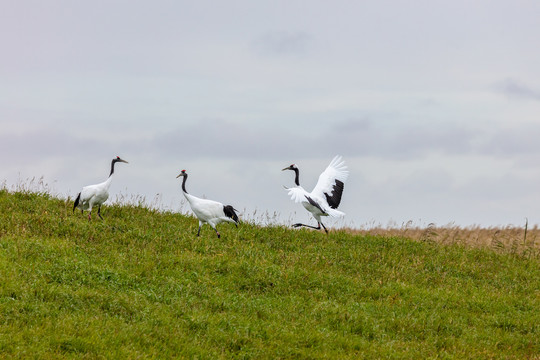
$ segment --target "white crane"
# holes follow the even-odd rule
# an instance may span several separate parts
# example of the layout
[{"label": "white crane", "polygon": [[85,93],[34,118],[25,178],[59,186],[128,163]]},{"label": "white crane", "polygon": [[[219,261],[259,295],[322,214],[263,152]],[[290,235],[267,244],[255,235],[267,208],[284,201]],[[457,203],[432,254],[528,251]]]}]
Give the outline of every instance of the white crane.
[{"label": "white crane", "polygon": [[321,216],[325,216],[338,217],[346,215],[337,209],[341,201],[345,181],[347,180],[349,173],[341,156],[335,156],[326,169],[321,174],[315,187],[311,192],[307,192],[299,183],[299,170],[295,163],[281,170],[291,170],[295,172],[295,187],[289,188],[285,187],[291,199],[297,203],[300,202],[314,217],[318,223],[318,227],[298,223],[291,225],[294,227],[299,227],[303,226],[321,230],[321,224],[327,234],[329,232],[321,221]]},{"label": "white crane", "polygon": [[103,218],[100,213],[101,205],[108,199],[109,195],[108,191],[113,178],[115,164],[118,162],[129,163],[118,156],[111,161],[111,170],[109,176],[106,181],[98,184],[86,186],[79,193],[74,204],[73,213],[77,207],[81,210],[81,214],[85,210],[89,211],[88,219],[91,220],[91,214],[93,206],[98,206],[98,215],[102,220]]},{"label": "white crane", "polygon": [[182,170],[180,174],[176,177],[183,177],[182,188],[185,197],[189,203],[190,207],[197,217],[199,221],[199,226],[197,236],[200,235],[201,228],[204,223],[209,224],[215,231],[219,239],[220,235],[216,228],[216,224],[223,222],[233,222],[237,228],[238,221],[238,217],[232,205],[223,205],[222,203],[215,201],[206,199],[202,199],[189,194],[186,190],[185,185],[188,175],[185,170]]}]

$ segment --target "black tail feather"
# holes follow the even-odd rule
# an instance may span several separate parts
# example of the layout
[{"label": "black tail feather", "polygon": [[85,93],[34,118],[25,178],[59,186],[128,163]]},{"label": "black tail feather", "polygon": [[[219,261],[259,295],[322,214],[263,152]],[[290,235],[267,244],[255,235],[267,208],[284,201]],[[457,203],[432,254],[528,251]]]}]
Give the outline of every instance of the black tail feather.
[{"label": "black tail feather", "polygon": [[81,193],[79,193],[76,199],[74,204],[73,211],[74,212],[80,201],[80,199]]},{"label": "black tail feather", "polygon": [[230,205],[225,205],[223,209],[225,215],[228,217],[232,219],[237,223],[238,223],[238,219],[239,220],[234,208]]}]

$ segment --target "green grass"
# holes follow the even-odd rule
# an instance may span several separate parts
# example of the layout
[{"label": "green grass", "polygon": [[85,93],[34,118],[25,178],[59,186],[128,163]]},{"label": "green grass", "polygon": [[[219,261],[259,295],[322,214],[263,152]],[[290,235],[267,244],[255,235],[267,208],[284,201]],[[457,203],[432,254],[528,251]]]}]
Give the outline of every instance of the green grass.
[{"label": "green grass", "polygon": [[350,234],[344,231],[333,231],[329,234],[306,230],[291,230],[281,226],[259,227],[245,223],[236,228],[228,224],[220,224],[221,239],[217,239],[213,230],[205,225],[200,238],[195,237],[198,224],[195,218],[131,205],[109,205],[102,209],[103,221],[72,213],[72,203],[45,194],[26,191],[12,192],[0,189],[0,357],[9,358],[240,358],[351,359],[366,358],[413,359],[422,358],[515,359],[540,358],[540,259],[454,245],[443,245],[400,238]]}]

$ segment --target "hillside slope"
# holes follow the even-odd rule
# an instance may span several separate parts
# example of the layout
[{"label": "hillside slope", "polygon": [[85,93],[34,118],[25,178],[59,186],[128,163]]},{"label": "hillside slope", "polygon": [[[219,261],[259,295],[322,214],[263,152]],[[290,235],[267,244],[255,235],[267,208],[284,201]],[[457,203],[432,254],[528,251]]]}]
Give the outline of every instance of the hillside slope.
[{"label": "hillside slope", "polygon": [[162,213],[138,206],[108,205],[102,209],[103,221],[72,213],[72,203],[43,194],[0,190],[0,357],[65,358],[81,357],[140,358],[194,357],[203,358],[471,358],[538,358],[540,354],[540,260],[451,245],[445,246],[402,239],[348,234],[342,231],[320,232],[241,224],[237,229],[231,224],[220,224],[221,239],[208,227],[204,227],[200,238],[195,237],[198,224],[194,218],[172,213]]}]

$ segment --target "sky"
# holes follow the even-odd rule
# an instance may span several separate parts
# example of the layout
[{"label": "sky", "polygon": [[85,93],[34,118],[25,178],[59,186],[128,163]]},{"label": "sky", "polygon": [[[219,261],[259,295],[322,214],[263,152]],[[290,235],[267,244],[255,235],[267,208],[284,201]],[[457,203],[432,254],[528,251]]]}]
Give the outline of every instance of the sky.
[{"label": "sky", "polygon": [[540,25],[540,2],[535,0],[417,1],[256,1],[109,0],[83,1],[0,0],[0,183],[10,189],[40,178],[55,195],[74,198],[83,186],[106,180],[112,158],[119,155],[130,163],[117,165],[109,201],[145,200],[167,210],[188,212],[177,176],[183,168],[188,172],[187,190],[192,194],[234,205],[246,220],[271,223],[314,222],[301,205],[291,202],[282,186],[293,186],[294,174],[280,170],[294,162],[300,169],[300,183],[310,192],[319,176],[335,155],[342,155],[350,170],[340,208],[347,215],[342,219],[325,221],[326,225],[358,227],[417,225],[502,226],[540,223]]}]

